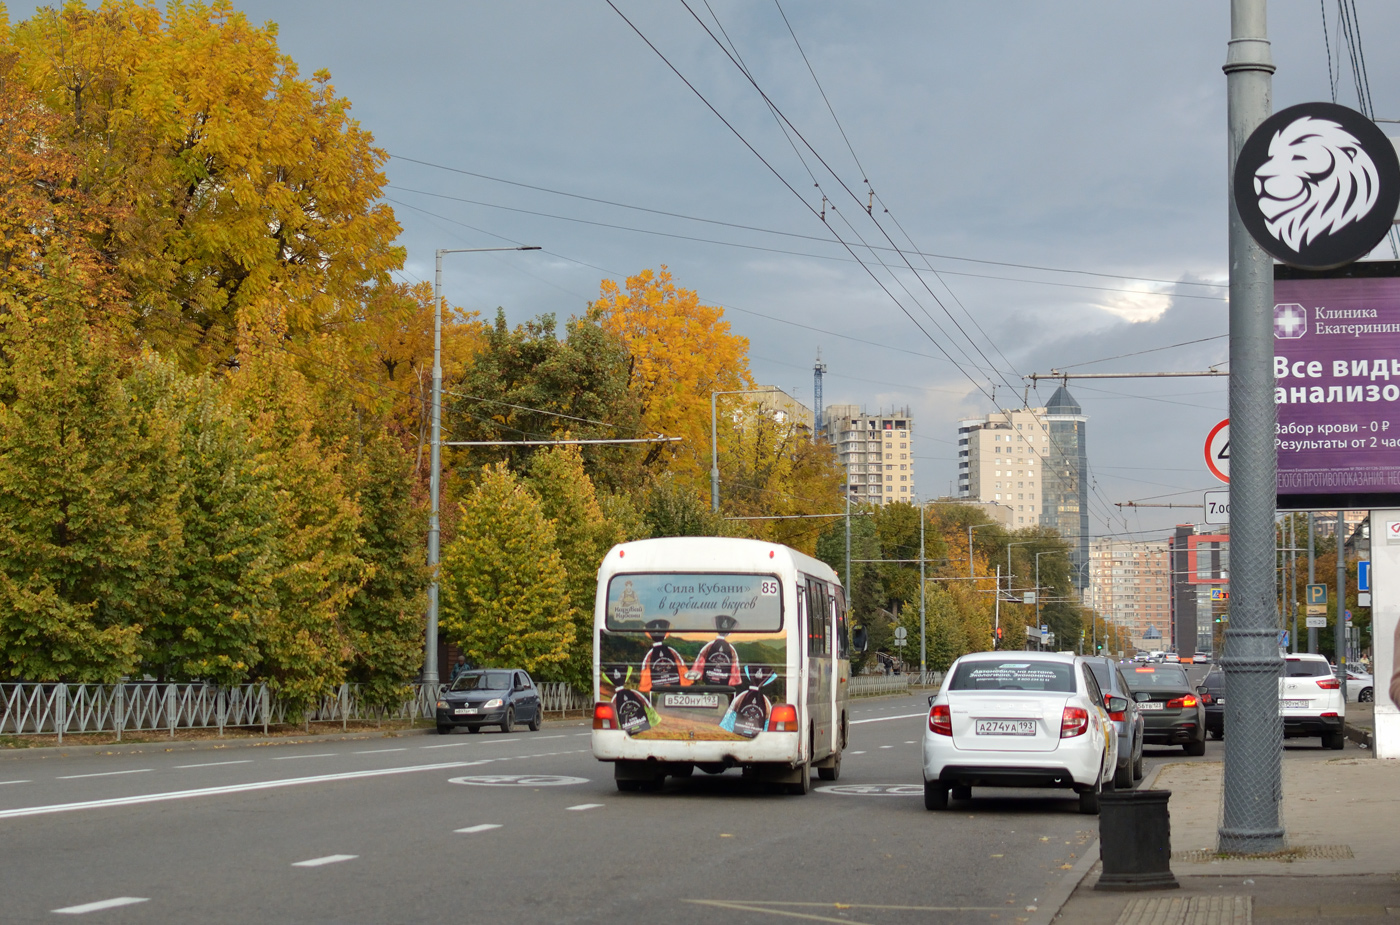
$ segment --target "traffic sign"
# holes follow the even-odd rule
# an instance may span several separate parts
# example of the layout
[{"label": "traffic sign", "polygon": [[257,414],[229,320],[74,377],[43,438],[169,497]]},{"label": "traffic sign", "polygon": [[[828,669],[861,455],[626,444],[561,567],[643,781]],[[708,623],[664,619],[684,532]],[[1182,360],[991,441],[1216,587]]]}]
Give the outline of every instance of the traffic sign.
[{"label": "traffic sign", "polygon": [[1211,588],[1211,599],[1213,602],[1229,600],[1229,589]]},{"label": "traffic sign", "polygon": [[[1212,525],[1222,525],[1229,524],[1230,500],[1230,494],[1228,490],[1213,490],[1204,492],[1203,503],[1205,514],[1205,523]],[[1226,471],[1228,476],[1228,458]]]},{"label": "traffic sign", "polygon": [[1324,616],[1306,616],[1306,628],[1325,628],[1327,624],[1327,618]]},{"label": "traffic sign", "polygon": [[1036,591],[1027,591],[1022,593],[1022,604],[1036,604]]},{"label": "traffic sign", "polygon": [[1323,584],[1308,584],[1305,589],[1306,613],[1312,615],[1325,614],[1327,609],[1328,587]]},{"label": "traffic sign", "polygon": [[1370,583],[1370,570],[1371,562],[1368,560],[1362,560],[1358,562],[1358,586],[1357,590],[1360,592],[1368,592],[1371,590]]},{"label": "traffic sign", "polygon": [[908,635],[908,631],[906,627],[900,626],[895,629],[894,635],[894,639],[897,645],[902,645],[906,642]]},{"label": "traffic sign", "polygon": [[1204,452],[1207,466],[1211,473],[1226,484],[1230,481],[1229,470],[1229,419],[1227,418],[1214,426],[1207,436]]}]

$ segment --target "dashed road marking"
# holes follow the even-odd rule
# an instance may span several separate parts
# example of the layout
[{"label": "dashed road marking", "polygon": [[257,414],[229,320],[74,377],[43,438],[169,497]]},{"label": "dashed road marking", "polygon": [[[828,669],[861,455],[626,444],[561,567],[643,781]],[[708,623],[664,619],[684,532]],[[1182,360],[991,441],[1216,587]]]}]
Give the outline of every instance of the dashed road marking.
[{"label": "dashed road marking", "polygon": [[11,780],[7,781],[0,781],[0,785],[19,784],[32,782],[32,780]]},{"label": "dashed road marking", "polygon": [[358,855],[336,854],[293,863],[291,866],[308,868],[313,867],[317,867],[356,859]]},{"label": "dashed road marking", "polygon": [[579,733],[573,734],[577,737],[591,736],[591,732],[587,732],[583,733]]},{"label": "dashed road marking", "polygon": [[473,741],[480,741],[478,740],[470,740],[462,742],[448,743],[435,745],[419,746],[420,749],[434,749],[448,747],[460,747],[472,744]]},{"label": "dashed road marking", "polygon": [[878,747],[881,749],[890,749],[894,748],[894,746],[888,745],[883,745]]},{"label": "dashed road marking", "polygon": [[501,824],[480,824],[454,830],[456,833],[473,834],[501,828]]},{"label": "dashed road marking", "polygon": [[175,766],[176,769],[190,769],[252,763],[252,759],[245,759],[241,760],[234,760],[194,764]]},{"label": "dashed road marking", "polygon": [[318,754],[272,756],[272,760],[289,760],[315,758],[332,757],[337,757],[340,753],[316,753]]},{"label": "dashed road marking", "polygon": [[532,736],[530,741],[540,741],[544,740],[562,738],[567,737],[563,734],[557,734],[559,735],[539,736]]},{"label": "dashed road marking", "polygon": [[889,716],[875,717],[867,719],[854,720],[849,723],[851,725],[883,721],[905,719],[928,716],[927,711],[922,712]]},{"label": "dashed road marking", "polygon": [[144,769],[135,769],[74,775],[61,776],[56,779],[67,780],[130,774],[148,772],[154,770],[148,767]]},{"label": "dashed road marking", "polygon": [[592,803],[586,803],[568,807],[567,810],[572,811],[585,811],[597,808],[601,808],[604,804]]},{"label": "dashed road marking", "polygon": [[117,897],[115,898],[62,908],[52,910],[53,913],[73,915],[86,913],[124,906],[137,904],[150,901],[146,898],[132,897]]},{"label": "dashed road marking", "polygon": [[863,750],[853,751],[848,754],[855,755],[862,755],[867,753]]},{"label": "dashed road marking", "polygon": [[361,755],[368,754],[376,754],[407,751],[407,747],[399,747],[395,748],[391,748],[357,751],[353,752],[353,754]]}]

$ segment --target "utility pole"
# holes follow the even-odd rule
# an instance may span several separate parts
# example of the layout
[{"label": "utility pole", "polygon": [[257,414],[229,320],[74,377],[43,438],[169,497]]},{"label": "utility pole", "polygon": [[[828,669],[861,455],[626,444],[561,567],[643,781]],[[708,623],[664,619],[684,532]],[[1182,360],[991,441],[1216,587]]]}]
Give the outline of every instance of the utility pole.
[{"label": "utility pole", "polygon": [[1225,854],[1266,853],[1285,847],[1280,815],[1282,731],[1278,710],[1278,679],[1281,669],[1277,645],[1274,548],[1277,458],[1274,443],[1277,413],[1273,397],[1273,261],[1253,239],[1243,223],[1233,197],[1233,175],[1240,150],[1252,132],[1272,113],[1271,79],[1274,68],[1267,36],[1266,0],[1231,0],[1231,35],[1227,56],[1228,150],[1229,334],[1231,450],[1231,614],[1222,661],[1230,696],[1224,721],[1231,732],[1225,741],[1223,807],[1217,848]]},{"label": "utility pole", "polygon": [[920,630],[920,683],[926,683],[927,673],[926,625],[926,611],[925,588],[926,575],[925,564],[925,523],[927,511],[927,506],[921,502],[919,507],[920,519]]},{"label": "utility pole", "polygon": [[[1312,586],[1316,582],[1315,567],[1315,533],[1314,512],[1308,511],[1308,584]],[[1317,653],[1318,643],[1317,627],[1308,627],[1308,653],[1313,654]]]},{"label": "utility pole", "polygon": [[1293,516],[1290,514],[1285,517],[1285,533],[1288,538],[1286,555],[1288,564],[1287,606],[1291,621],[1290,644],[1290,652],[1294,654],[1298,653],[1298,635],[1296,589],[1296,524]]},{"label": "utility pole", "polygon": [[1339,510],[1337,514],[1336,545],[1337,555],[1336,564],[1336,614],[1334,631],[1335,659],[1341,687],[1342,703],[1346,702],[1347,689],[1346,628],[1345,613],[1346,607],[1345,541],[1346,537],[1345,516],[1346,512]]},{"label": "utility pole", "polygon": [[1000,596],[1000,565],[998,564],[996,568],[996,582],[994,588],[994,640],[993,638],[994,649],[1000,649],[999,626]]}]

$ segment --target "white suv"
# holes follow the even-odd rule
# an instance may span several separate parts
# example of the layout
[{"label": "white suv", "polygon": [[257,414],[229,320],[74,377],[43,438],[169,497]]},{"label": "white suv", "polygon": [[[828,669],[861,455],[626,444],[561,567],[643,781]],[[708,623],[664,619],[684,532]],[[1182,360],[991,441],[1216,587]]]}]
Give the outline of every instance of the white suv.
[{"label": "white suv", "polygon": [[1285,737],[1320,736],[1324,748],[1339,750],[1344,746],[1344,728],[1345,706],[1338,678],[1334,675],[1325,656],[1318,654],[1299,654],[1285,656],[1283,676],[1280,680],[1280,712],[1283,718]]}]

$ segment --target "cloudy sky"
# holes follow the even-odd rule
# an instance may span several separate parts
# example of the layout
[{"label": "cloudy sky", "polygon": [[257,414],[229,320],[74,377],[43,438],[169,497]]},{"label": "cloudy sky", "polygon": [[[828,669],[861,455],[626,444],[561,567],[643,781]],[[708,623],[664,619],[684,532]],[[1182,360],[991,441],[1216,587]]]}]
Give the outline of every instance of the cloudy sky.
[{"label": "cloudy sky", "polygon": [[[800,2],[796,0],[612,0],[477,2],[234,1],[255,22],[277,22],[281,46],[308,74],[323,67],[391,158],[388,188],[408,251],[405,279],[431,280],[434,248],[540,244],[543,252],[448,256],[443,285],[449,300],[489,313],[502,305],[511,320],[582,312],[601,281],[664,265],[750,339],[753,375],[810,403],[816,351],[827,363],[825,402],[908,408],[916,415],[919,491],[945,495],[955,479],[955,421],[1005,405],[1044,404],[1054,385],[1027,389],[1030,372],[1202,369],[1226,360],[1226,2]],[[1204,435],[1227,412],[1224,378],[1070,383],[1088,416],[1094,532],[1132,534],[1199,517],[1194,511],[1152,509],[1120,516],[1115,501],[1200,502],[1199,489],[1216,487],[1201,458]],[[1357,105],[1350,54],[1341,41],[1337,0],[1318,0],[1274,0],[1269,23],[1275,63],[1274,108],[1331,97],[1328,54],[1338,103]],[[1359,0],[1360,39],[1377,117],[1400,118],[1400,63],[1383,53],[1400,26],[1400,4]],[[782,128],[755,83],[790,124]],[[13,20],[33,7],[9,3]]]}]

